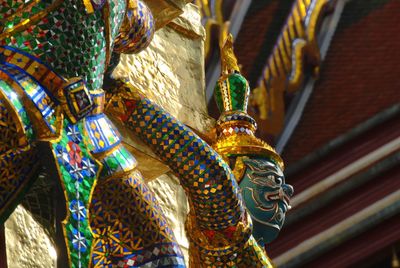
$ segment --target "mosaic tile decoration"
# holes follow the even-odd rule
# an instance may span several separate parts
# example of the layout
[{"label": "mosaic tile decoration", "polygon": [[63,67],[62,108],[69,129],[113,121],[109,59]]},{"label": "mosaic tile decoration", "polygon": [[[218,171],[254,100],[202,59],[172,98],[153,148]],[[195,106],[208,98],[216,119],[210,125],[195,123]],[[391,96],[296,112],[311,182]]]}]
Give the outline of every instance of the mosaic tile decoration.
[{"label": "mosaic tile decoration", "polygon": [[270,261],[251,235],[251,223],[245,220],[246,216],[239,191],[240,191],[233,174],[226,162],[205,142],[188,128],[174,118],[164,110],[147,99],[134,92],[133,88],[126,84],[122,91],[131,93],[116,94],[110,99],[107,107],[111,113],[120,114],[122,119],[127,126],[137,133],[141,140],[148,144],[154,151],[171,169],[178,177],[188,196],[192,213],[187,224],[187,231],[190,238],[190,262],[193,267],[232,267],[246,265],[250,267],[272,267]]},{"label": "mosaic tile decoration", "polygon": [[153,38],[155,26],[153,17],[147,6],[140,1],[138,1],[137,8],[132,9],[128,10],[124,21],[119,31],[119,35],[115,38],[114,52],[119,53],[123,53],[130,54],[139,52],[148,46]]},{"label": "mosaic tile decoration", "polygon": [[[205,229],[221,229],[236,225],[240,219],[244,212],[239,204],[240,200],[238,193],[239,189],[237,185],[233,183],[230,188],[228,184],[234,181],[233,176],[228,166],[216,152],[206,143],[185,126],[172,117],[166,112],[146,99],[143,99],[134,105],[135,108],[130,115],[126,123],[130,127],[147,143],[154,148],[155,151],[172,169],[181,179],[183,187],[200,202],[193,203],[194,208],[198,224]],[[232,215],[232,217],[225,219],[226,214]],[[237,198],[228,198],[232,196]]]},{"label": "mosaic tile decoration", "polygon": [[88,211],[93,189],[101,167],[99,163],[92,157],[84,139],[87,141],[88,137],[83,135],[83,123],[79,122],[74,125],[65,119],[63,129],[59,140],[52,141],[52,149],[56,159],[61,181],[66,199],[68,212],[68,216],[63,222],[65,237],[69,250],[69,255],[72,267],[88,267],[91,261],[91,251],[93,239],[93,235],[90,229],[90,225],[88,217]]},{"label": "mosaic tile decoration", "polygon": [[11,81],[13,79],[3,72],[1,67],[5,66],[0,63],[0,135],[1,139],[0,144],[0,223],[4,222],[18,203],[24,193],[32,182],[32,176],[38,171],[37,150],[29,144],[34,137],[32,125],[27,112],[23,105],[23,101],[13,90],[10,84],[2,80],[5,78]]},{"label": "mosaic tile decoration", "polygon": [[[38,165],[39,152],[33,150],[37,141],[49,143],[54,159],[54,164],[59,174],[59,182],[63,187],[66,202],[67,216],[63,223],[70,267],[185,267],[183,256],[152,192],[148,190],[136,168],[136,159],[121,145],[118,132],[103,113],[104,103],[104,93],[101,89],[104,71],[111,54],[115,38],[121,41],[117,46],[122,49],[126,45],[132,53],[148,45],[154,32],[152,15],[145,5],[132,0],[126,0],[16,1],[6,1],[0,7],[0,18],[4,23],[0,33],[0,105],[2,138],[0,144],[7,142],[9,146],[0,148],[0,171],[3,176],[0,182],[0,217],[6,218],[12,210],[10,201],[18,201],[17,194],[34,177],[32,173]],[[136,24],[129,32],[118,32],[123,22]]]},{"label": "mosaic tile decoration", "polygon": [[[108,179],[99,181],[93,195],[93,199],[90,210],[92,215],[91,224],[96,237],[94,241],[93,254],[93,262],[96,267],[185,267],[183,255],[178,245],[175,241],[173,233],[169,227],[154,196],[145,184],[140,173],[136,170],[127,177],[111,177]],[[130,203],[125,201],[130,199]]]}]

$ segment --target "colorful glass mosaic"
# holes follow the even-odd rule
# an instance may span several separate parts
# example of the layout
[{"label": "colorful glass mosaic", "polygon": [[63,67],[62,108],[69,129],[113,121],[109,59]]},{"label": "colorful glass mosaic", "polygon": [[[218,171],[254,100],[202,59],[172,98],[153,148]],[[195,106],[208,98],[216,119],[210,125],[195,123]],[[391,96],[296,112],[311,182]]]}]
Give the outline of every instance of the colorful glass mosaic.
[{"label": "colorful glass mosaic", "polygon": [[151,12],[149,12],[148,7],[139,1],[137,4],[137,8],[128,10],[127,14],[123,23],[119,30],[119,34],[116,38],[114,48],[114,52],[119,53],[136,53],[142,50],[147,47],[150,43],[153,37],[155,28],[153,24],[153,20]]},{"label": "colorful glass mosaic", "polygon": [[[154,31],[152,14],[143,3],[130,0],[76,0],[66,1],[55,0],[51,1],[3,1],[0,7],[0,18],[4,27],[0,28],[0,150],[0,222],[4,222],[35,177],[40,164],[57,171],[59,177],[54,183],[60,183],[64,192],[67,215],[62,224],[70,267],[185,267],[183,256],[153,194],[145,185],[140,173],[136,169],[136,159],[121,145],[119,133],[104,114],[104,93],[101,89],[104,71],[112,53],[115,38],[125,39],[117,45],[119,50],[128,45],[130,53],[143,48],[150,42]],[[129,33],[118,31],[126,21],[135,28]],[[53,163],[44,160],[40,155],[51,155]]]},{"label": "colorful glass mosaic", "polygon": [[236,182],[235,176],[228,165],[221,156],[191,130],[178,121],[169,114],[146,98],[134,93],[132,88],[127,85],[120,91],[125,93],[115,95],[110,99],[107,108],[114,114],[120,114],[122,119],[128,127],[135,131],[143,141],[149,145],[154,151],[171,169],[178,177],[188,196],[192,212],[189,217],[187,229],[191,241],[190,262],[195,267],[232,267],[236,265],[248,265],[252,267],[269,267],[270,263],[263,250],[255,241],[251,234],[251,220],[247,218],[240,194],[240,189]]},{"label": "colorful glass mosaic", "polygon": [[[174,243],[173,232],[169,227],[154,196],[144,183],[141,175],[137,170],[126,177],[111,177],[105,180],[99,181],[94,193],[91,208],[92,218],[91,222],[93,230],[97,237],[94,242],[93,253],[93,261],[95,266],[102,267],[114,267],[115,263],[119,267],[161,267],[165,266],[180,267],[185,267],[183,257],[178,245]],[[126,200],[132,201],[126,204]]]}]

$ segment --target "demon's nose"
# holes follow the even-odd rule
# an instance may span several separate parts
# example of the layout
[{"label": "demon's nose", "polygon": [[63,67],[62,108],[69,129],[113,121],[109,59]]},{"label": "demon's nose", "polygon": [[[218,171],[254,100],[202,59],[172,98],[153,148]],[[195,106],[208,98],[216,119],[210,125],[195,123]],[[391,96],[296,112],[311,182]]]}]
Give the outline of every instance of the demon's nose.
[{"label": "demon's nose", "polygon": [[292,196],[294,192],[294,190],[292,186],[288,184],[283,184],[282,187],[284,192],[288,197],[292,197]]}]

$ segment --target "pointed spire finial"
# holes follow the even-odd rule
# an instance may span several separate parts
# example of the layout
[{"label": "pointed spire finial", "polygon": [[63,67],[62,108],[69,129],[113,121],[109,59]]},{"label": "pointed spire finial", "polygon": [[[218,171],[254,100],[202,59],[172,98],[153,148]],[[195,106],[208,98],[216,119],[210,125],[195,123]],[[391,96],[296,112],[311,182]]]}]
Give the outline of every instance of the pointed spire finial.
[{"label": "pointed spire finial", "polygon": [[220,44],[221,62],[221,73],[222,75],[226,75],[231,74],[236,72],[239,73],[240,69],[237,62],[237,59],[234,53],[233,44],[233,38],[232,34],[228,34]]},{"label": "pointed spire finial", "polygon": [[[282,160],[272,147],[263,141],[254,136],[257,126],[255,121],[247,112],[247,108],[250,91],[248,81],[240,74],[240,70],[233,48],[233,38],[231,34],[226,34],[224,40],[220,42],[221,58],[221,75],[215,86],[214,94],[217,105],[221,113],[216,125],[216,130],[217,138],[212,147],[224,157],[235,156],[246,156],[251,155],[266,156],[270,158],[274,161],[283,169],[284,165]],[[236,177],[240,181],[241,177]]]}]

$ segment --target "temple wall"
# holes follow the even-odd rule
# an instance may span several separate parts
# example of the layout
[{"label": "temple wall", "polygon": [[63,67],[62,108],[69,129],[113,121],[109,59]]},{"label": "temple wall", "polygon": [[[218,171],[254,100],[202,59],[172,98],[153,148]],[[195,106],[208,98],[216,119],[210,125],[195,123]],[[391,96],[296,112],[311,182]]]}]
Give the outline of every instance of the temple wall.
[{"label": "temple wall", "polygon": [[[201,24],[199,11],[196,6],[189,4],[184,7],[184,13],[156,32],[153,42],[148,48],[137,55],[123,55],[120,64],[115,71],[115,76],[128,77],[133,85],[184,123],[199,131],[205,131],[213,123],[207,115],[204,86],[204,46],[205,33]],[[155,193],[183,251],[188,262],[188,243],[184,228],[188,205],[184,192],[178,181],[164,164],[160,162],[150,150],[126,130],[116,123],[129,150],[137,157],[140,169],[147,181],[149,186]],[[12,268],[17,267],[55,267],[56,258],[54,242],[43,227],[20,205],[5,223],[8,266]]]}]

